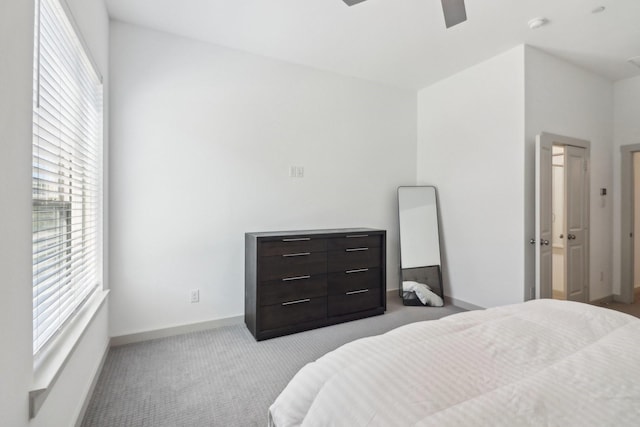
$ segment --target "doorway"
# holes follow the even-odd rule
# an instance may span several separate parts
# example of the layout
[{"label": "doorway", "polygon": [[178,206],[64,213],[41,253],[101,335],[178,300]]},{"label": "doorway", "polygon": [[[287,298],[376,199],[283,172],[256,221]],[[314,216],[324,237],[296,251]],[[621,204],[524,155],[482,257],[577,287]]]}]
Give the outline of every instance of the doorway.
[{"label": "doorway", "polygon": [[541,298],[553,298],[584,302],[589,302],[589,159],[590,145],[588,141],[551,134],[543,133],[537,136],[536,145],[536,238],[530,240],[536,246],[536,297]]},{"label": "doorway", "polygon": [[623,303],[632,304],[640,299],[640,236],[636,236],[635,230],[640,230],[640,144],[621,146],[621,246],[621,282],[620,297],[615,299]]},{"label": "doorway", "polygon": [[565,232],[565,194],[564,189],[565,185],[564,166],[565,147],[558,145],[552,145],[552,238],[551,242],[552,246],[552,298],[566,300],[565,263],[566,259],[565,254],[564,238]]}]

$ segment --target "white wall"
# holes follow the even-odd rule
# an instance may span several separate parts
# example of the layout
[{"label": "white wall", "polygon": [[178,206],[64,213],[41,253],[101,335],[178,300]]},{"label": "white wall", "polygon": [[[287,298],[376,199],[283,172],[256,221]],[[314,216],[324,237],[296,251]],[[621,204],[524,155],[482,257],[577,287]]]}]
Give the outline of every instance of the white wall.
[{"label": "white wall", "polygon": [[[415,184],[416,93],[299,66],[112,21],[111,32],[112,109],[111,126],[111,334],[116,336],[215,319],[244,315],[244,233],[251,231],[367,226],[388,229],[388,288],[397,287],[397,228],[396,185]],[[297,179],[287,177],[289,165],[304,166],[305,178]],[[189,289],[200,288],[200,304],[189,304]]]},{"label": "white wall", "polygon": [[621,156],[620,147],[625,145],[640,144],[640,76],[616,82],[614,86],[614,136],[613,159],[614,202],[613,223],[613,293],[617,295],[621,293],[620,289],[621,273],[621,244],[620,235],[621,231],[620,192]]},{"label": "white wall", "polygon": [[441,214],[445,293],[455,299],[484,307],[523,301],[524,261],[522,238],[524,233],[523,176],[524,143],[524,47],[520,46],[419,91],[418,98],[418,125],[417,176],[419,184],[434,184],[438,189]]},{"label": "white wall", "polygon": [[[613,187],[612,172],[613,99],[613,84],[606,79],[531,47],[525,47],[526,146],[525,153],[525,229],[522,238],[524,243],[534,236],[534,158],[535,136],[542,131],[591,141],[590,184],[590,299],[594,300],[612,295],[612,240],[613,202],[611,197],[607,195],[604,207],[599,193],[600,188],[607,188],[609,195]],[[526,289],[534,288],[534,252],[532,246],[526,245]]]},{"label": "white wall", "polygon": [[33,34],[33,1],[17,0],[0,1],[0,199],[0,270],[2,277],[0,292],[0,339],[2,346],[0,353],[0,411],[2,422],[10,426],[27,426],[28,404],[27,395],[32,374],[31,359],[31,265],[31,184],[30,166],[31,158],[31,114]]},{"label": "white wall", "polygon": [[[8,426],[69,426],[75,423],[91,381],[99,365],[108,340],[106,304],[89,328],[61,374],[36,418],[28,422],[28,394],[32,381],[32,357],[31,226],[31,173],[33,29],[34,5],[32,0],[3,0],[0,4],[0,198],[0,268],[2,282],[0,286],[0,377],[0,424]],[[103,74],[107,75],[108,31],[108,18],[102,0],[72,0],[70,4],[77,22],[85,33],[85,37]]]}]

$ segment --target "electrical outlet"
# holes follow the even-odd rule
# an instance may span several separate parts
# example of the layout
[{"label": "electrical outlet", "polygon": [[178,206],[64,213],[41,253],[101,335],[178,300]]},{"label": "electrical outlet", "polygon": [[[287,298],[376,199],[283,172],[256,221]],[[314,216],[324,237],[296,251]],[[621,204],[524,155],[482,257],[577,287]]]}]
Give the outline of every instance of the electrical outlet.
[{"label": "electrical outlet", "polygon": [[190,291],[190,302],[193,303],[198,303],[199,301],[199,289],[194,289]]}]

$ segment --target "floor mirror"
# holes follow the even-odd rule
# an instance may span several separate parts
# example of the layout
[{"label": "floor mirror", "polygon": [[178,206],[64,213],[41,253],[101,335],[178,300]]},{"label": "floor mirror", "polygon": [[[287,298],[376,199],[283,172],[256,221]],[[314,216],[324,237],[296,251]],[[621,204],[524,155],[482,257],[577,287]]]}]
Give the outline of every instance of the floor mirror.
[{"label": "floor mirror", "polygon": [[443,306],[443,291],[441,273],[440,239],[436,188],[432,186],[400,186],[398,190],[398,210],[400,237],[400,280],[399,293],[404,305],[429,306]]}]

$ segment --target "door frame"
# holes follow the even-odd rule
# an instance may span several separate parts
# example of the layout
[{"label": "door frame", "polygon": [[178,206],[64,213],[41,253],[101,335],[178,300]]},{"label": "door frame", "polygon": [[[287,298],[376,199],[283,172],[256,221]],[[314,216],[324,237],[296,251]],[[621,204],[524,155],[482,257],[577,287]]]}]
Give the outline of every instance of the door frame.
[{"label": "door frame", "polygon": [[632,144],[619,147],[621,150],[621,227],[620,241],[621,245],[620,295],[613,298],[617,301],[629,304],[633,303],[634,281],[634,239],[636,238],[634,230],[634,210],[633,206],[634,198],[633,171],[633,153],[640,152],[640,144]]},{"label": "door frame", "polygon": [[[586,302],[590,302],[590,227],[590,192],[591,180],[590,141],[545,132],[541,132],[537,137],[540,141],[540,144],[558,145],[565,146],[572,146],[585,149],[586,167],[586,185],[584,206],[587,226],[585,240],[585,265],[586,273],[585,296]],[[538,278],[540,274],[539,262],[537,260],[536,265],[536,278],[535,282],[536,290],[535,289],[536,298],[546,297],[546,295],[541,295],[540,282]],[[536,234],[535,241],[540,238],[538,228],[536,225]],[[535,210],[539,209],[536,203]],[[536,164],[536,168],[540,167]],[[638,145],[639,149],[640,152],[640,145]],[[538,248],[535,253],[538,253]]]}]

